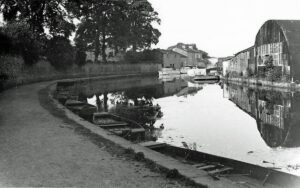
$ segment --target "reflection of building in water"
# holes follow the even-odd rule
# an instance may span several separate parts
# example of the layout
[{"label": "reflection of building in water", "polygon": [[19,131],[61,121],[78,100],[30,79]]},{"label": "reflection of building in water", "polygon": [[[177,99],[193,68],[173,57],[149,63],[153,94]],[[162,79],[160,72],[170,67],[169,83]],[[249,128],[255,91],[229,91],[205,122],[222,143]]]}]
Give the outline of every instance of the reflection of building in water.
[{"label": "reflection of building in water", "polygon": [[164,94],[164,96],[171,96],[177,93],[182,90],[182,89],[187,87],[188,85],[186,81],[182,79],[175,79],[172,81],[164,82],[162,83]]},{"label": "reflection of building in water", "polygon": [[259,117],[262,122],[266,124],[270,124],[277,127],[277,128],[284,129],[284,121],[283,116],[284,110],[284,106],[275,104],[273,106],[273,114],[269,113],[269,111],[266,107],[266,101],[260,100],[258,100],[258,105],[260,110],[261,108],[261,111],[259,111]]},{"label": "reflection of building in water", "polygon": [[268,146],[272,147],[276,147],[280,146],[285,147],[296,147],[300,146],[300,125],[298,125],[300,121],[300,117],[298,117],[300,113],[300,96],[295,95],[293,96],[288,92],[283,92],[271,90],[257,89],[253,89],[245,87],[234,85],[228,85],[229,99],[233,102],[240,108],[257,120],[257,127],[262,137]]},{"label": "reflection of building in water", "polygon": [[252,116],[254,117],[258,116],[256,114],[257,105],[256,107],[256,97],[255,93],[252,89],[248,88],[244,88],[240,86],[235,85],[232,85],[228,86],[228,95],[229,99],[235,103],[239,107],[248,113]]},{"label": "reflection of building in water", "polygon": [[223,98],[225,98],[229,99],[230,95],[229,93],[228,86],[229,85],[225,84],[223,86]]}]

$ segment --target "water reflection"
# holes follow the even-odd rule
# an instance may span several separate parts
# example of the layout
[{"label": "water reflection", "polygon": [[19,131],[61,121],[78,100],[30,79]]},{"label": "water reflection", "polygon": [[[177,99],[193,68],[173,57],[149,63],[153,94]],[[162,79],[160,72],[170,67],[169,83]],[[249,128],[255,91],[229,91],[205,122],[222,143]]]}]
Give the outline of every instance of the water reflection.
[{"label": "water reflection", "polygon": [[[300,116],[300,94],[287,91],[276,90],[267,88],[256,88],[232,84],[214,83],[195,83],[187,79],[177,78],[160,80],[154,77],[138,77],[136,78],[128,78],[77,82],[58,89],[61,93],[61,99],[66,100],[62,93],[68,93],[70,97],[96,106],[97,112],[112,112],[136,121],[146,127],[146,139],[164,142],[174,145],[234,159],[269,167],[277,167],[289,172],[300,175],[300,170],[296,167],[300,165],[300,132],[299,128]],[[87,117],[91,117],[92,109],[83,114]]]},{"label": "water reflection", "polygon": [[224,96],[226,96],[240,108],[251,116],[256,119],[257,124],[257,128],[261,136],[265,142],[269,147],[275,148],[280,146],[283,147],[300,147],[300,131],[298,123],[300,122],[299,116],[296,115],[300,113],[299,112],[300,98],[298,93],[294,93],[265,88],[250,88],[232,84],[230,85],[225,85],[224,90]]},{"label": "water reflection", "polygon": [[[157,140],[158,137],[161,137],[161,132],[164,128],[163,123],[156,127],[153,126],[157,119],[163,118],[163,113],[159,104],[154,102],[155,99],[176,95],[176,96],[181,97],[181,96],[186,97],[190,95],[194,95],[203,88],[197,84],[192,84],[182,79],[170,79],[166,81],[160,80],[156,80],[156,77],[153,83],[155,84],[146,86],[132,87],[129,86],[123,90],[115,91],[117,89],[113,87],[106,87],[106,90],[111,92],[98,93],[91,97],[87,99],[88,102],[96,106],[98,111],[101,112],[105,111],[106,112],[114,113],[133,120],[149,128],[146,138],[150,138],[152,140]],[[127,84],[130,85],[131,81]]]},{"label": "water reflection", "polygon": [[[157,119],[163,118],[163,113],[161,108],[159,104],[154,99],[162,98],[174,95],[180,97],[187,97],[190,95],[192,96],[202,89],[202,85],[194,83],[188,82],[183,79],[178,79],[158,80],[155,78],[152,85],[142,86],[136,87],[135,84],[131,87],[132,83],[136,83],[131,80],[127,83],[128,87],[124,87],[125,82],[123,82],[124,90],[119,90],[112,86],[107,85],[105,89],[107,92],[99,93],[101,92],[96,93],[94,96],[87,98],[88,103],[92,104],[97,106],[97,112],[110,112],[135,121],[141,124],[142,126],[147,127],[146,132],[146,140],[157,140],[162,134],[162,130],[165,128],[163,123],[162,123],[155,127],[154,125]],[[94,87],[90,86],[94,91]],[[81,93],[78,90],[77,93]]]}]

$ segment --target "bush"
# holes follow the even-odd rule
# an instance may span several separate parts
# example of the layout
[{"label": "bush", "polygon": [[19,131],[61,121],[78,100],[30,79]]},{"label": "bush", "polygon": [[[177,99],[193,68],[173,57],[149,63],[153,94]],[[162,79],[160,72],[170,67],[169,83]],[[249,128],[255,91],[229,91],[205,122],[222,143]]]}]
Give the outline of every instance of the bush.
[{"label": "bush", "polygon": [[140,52],[136,52],[130,51],[126,53],[124,58],[126,62],[131,63],[137,63],[139,62],[141,58],[140,55],[141,55]]},{"label": "bush", "polygon": [[86,60],[86,56],[87,56],[85,52],[86,51],[77,50],[76,53],[75,59],[75,63],[80,67],[86,64],[87,63]]},{"label": "bush", "polygon": [[246,70],[246,72],[248,76],[249,77],[250,77],[254,76],[254,72],[249,66]]},{"label": "bush", "polygon": [[126,63],[154,63],[158,64],[162,63],[162,61],[161,52],[158,50],[145,50],[142,52],[136,52],[130,51],[126,53],[124,58]]},{"label": "bush", "polygon": [[60,70],[65,70],[72,66],[74,61],[74,50],[70,43],[70,42],[68,39],[61,36],[56,36],[49,40],[47,44],[46,56],[48,60],[55,69]]},{"label": "bush", "polygon": [[266,73],[266,77],[268,81],[282,81],[282,74],[281,67],[275,67],[267,69]]},{"label": "bush", "polygon": [[39,59],[39,55],[41,54],[43,47],[44,41],[41,36],[38,36],[31,32],[30,28],[28,24],[24,22],[10,22],[10,23],[6,25],[0,29],[1,37],[4,41],[4,45],[8,45],[7,49],[3,51],[4,54],[9,55],[21,55],[23,58],[26,65],[32,65],[36,63]]},{"label": "bush", "polygon": [[19,74],[21,71],[23,63],[23,61],[21,57],[6,55],[1,55],[0,58],[0,74],[1,80],[14,79],[16,79]]},{"label": "bush", "polygon": [[11,38],[0,31],[0,55],[6,55],[10,54],[13,48],[12,43],[12,42]]}]

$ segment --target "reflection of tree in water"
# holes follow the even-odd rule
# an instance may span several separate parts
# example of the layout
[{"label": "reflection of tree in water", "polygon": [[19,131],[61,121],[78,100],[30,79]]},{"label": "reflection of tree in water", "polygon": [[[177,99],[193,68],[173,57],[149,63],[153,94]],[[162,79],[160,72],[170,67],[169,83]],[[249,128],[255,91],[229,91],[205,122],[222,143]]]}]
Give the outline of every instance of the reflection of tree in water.
[{"label": "reflection of tree in water", "polygon": [[182,144],[184,148],[191,150],[193,150],[197,151],[197,149],[198,147],[196,142],[190,143],[189,144],[183,141]]},{"label": "reflection of tree in water", "polygon": [[110,110],[113,112],[130,119],[134,120],[143,125],[151,127],[155,123],[156,119],[162,117],[162,114],[161,109],[159,105],[154,105],[153,102],[154,97],[156,94],[156,88],[152,88],[150,87],[148,88],[136,88],[124,91],[125,92],[116,92],[111,94],[111,98],[110,101],[114,106],[115,107]]},{"label": "reflection of tree in water", "polygon": [[160,128],[156,128],[152,127],[153,128],[146,129],[146,133],[145,137],[147,140],[156,141],[157,141],[157,139],[162,137],[162,130],[164,129]]}]

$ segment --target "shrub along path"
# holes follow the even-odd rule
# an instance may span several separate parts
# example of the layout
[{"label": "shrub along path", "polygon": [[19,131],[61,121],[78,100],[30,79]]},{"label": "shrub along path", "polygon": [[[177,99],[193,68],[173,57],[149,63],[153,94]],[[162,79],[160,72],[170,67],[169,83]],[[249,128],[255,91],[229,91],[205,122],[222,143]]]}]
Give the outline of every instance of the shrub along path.
[{"label": "shrub along path", "polygon": [[135,161],[129,154],[125,154],[123,150],[103,139],[95,136],[87,132],[78,125],[64,118],[63,114],[52,107],[44,88],[51,83],[48,82],[27,85],[5,91],[0,94],[0,186],[30,186],[79,187],[158,187],[185,187],[184,183],[169,179],[166,179],[164,174],[150,170],[145,163]]}]

